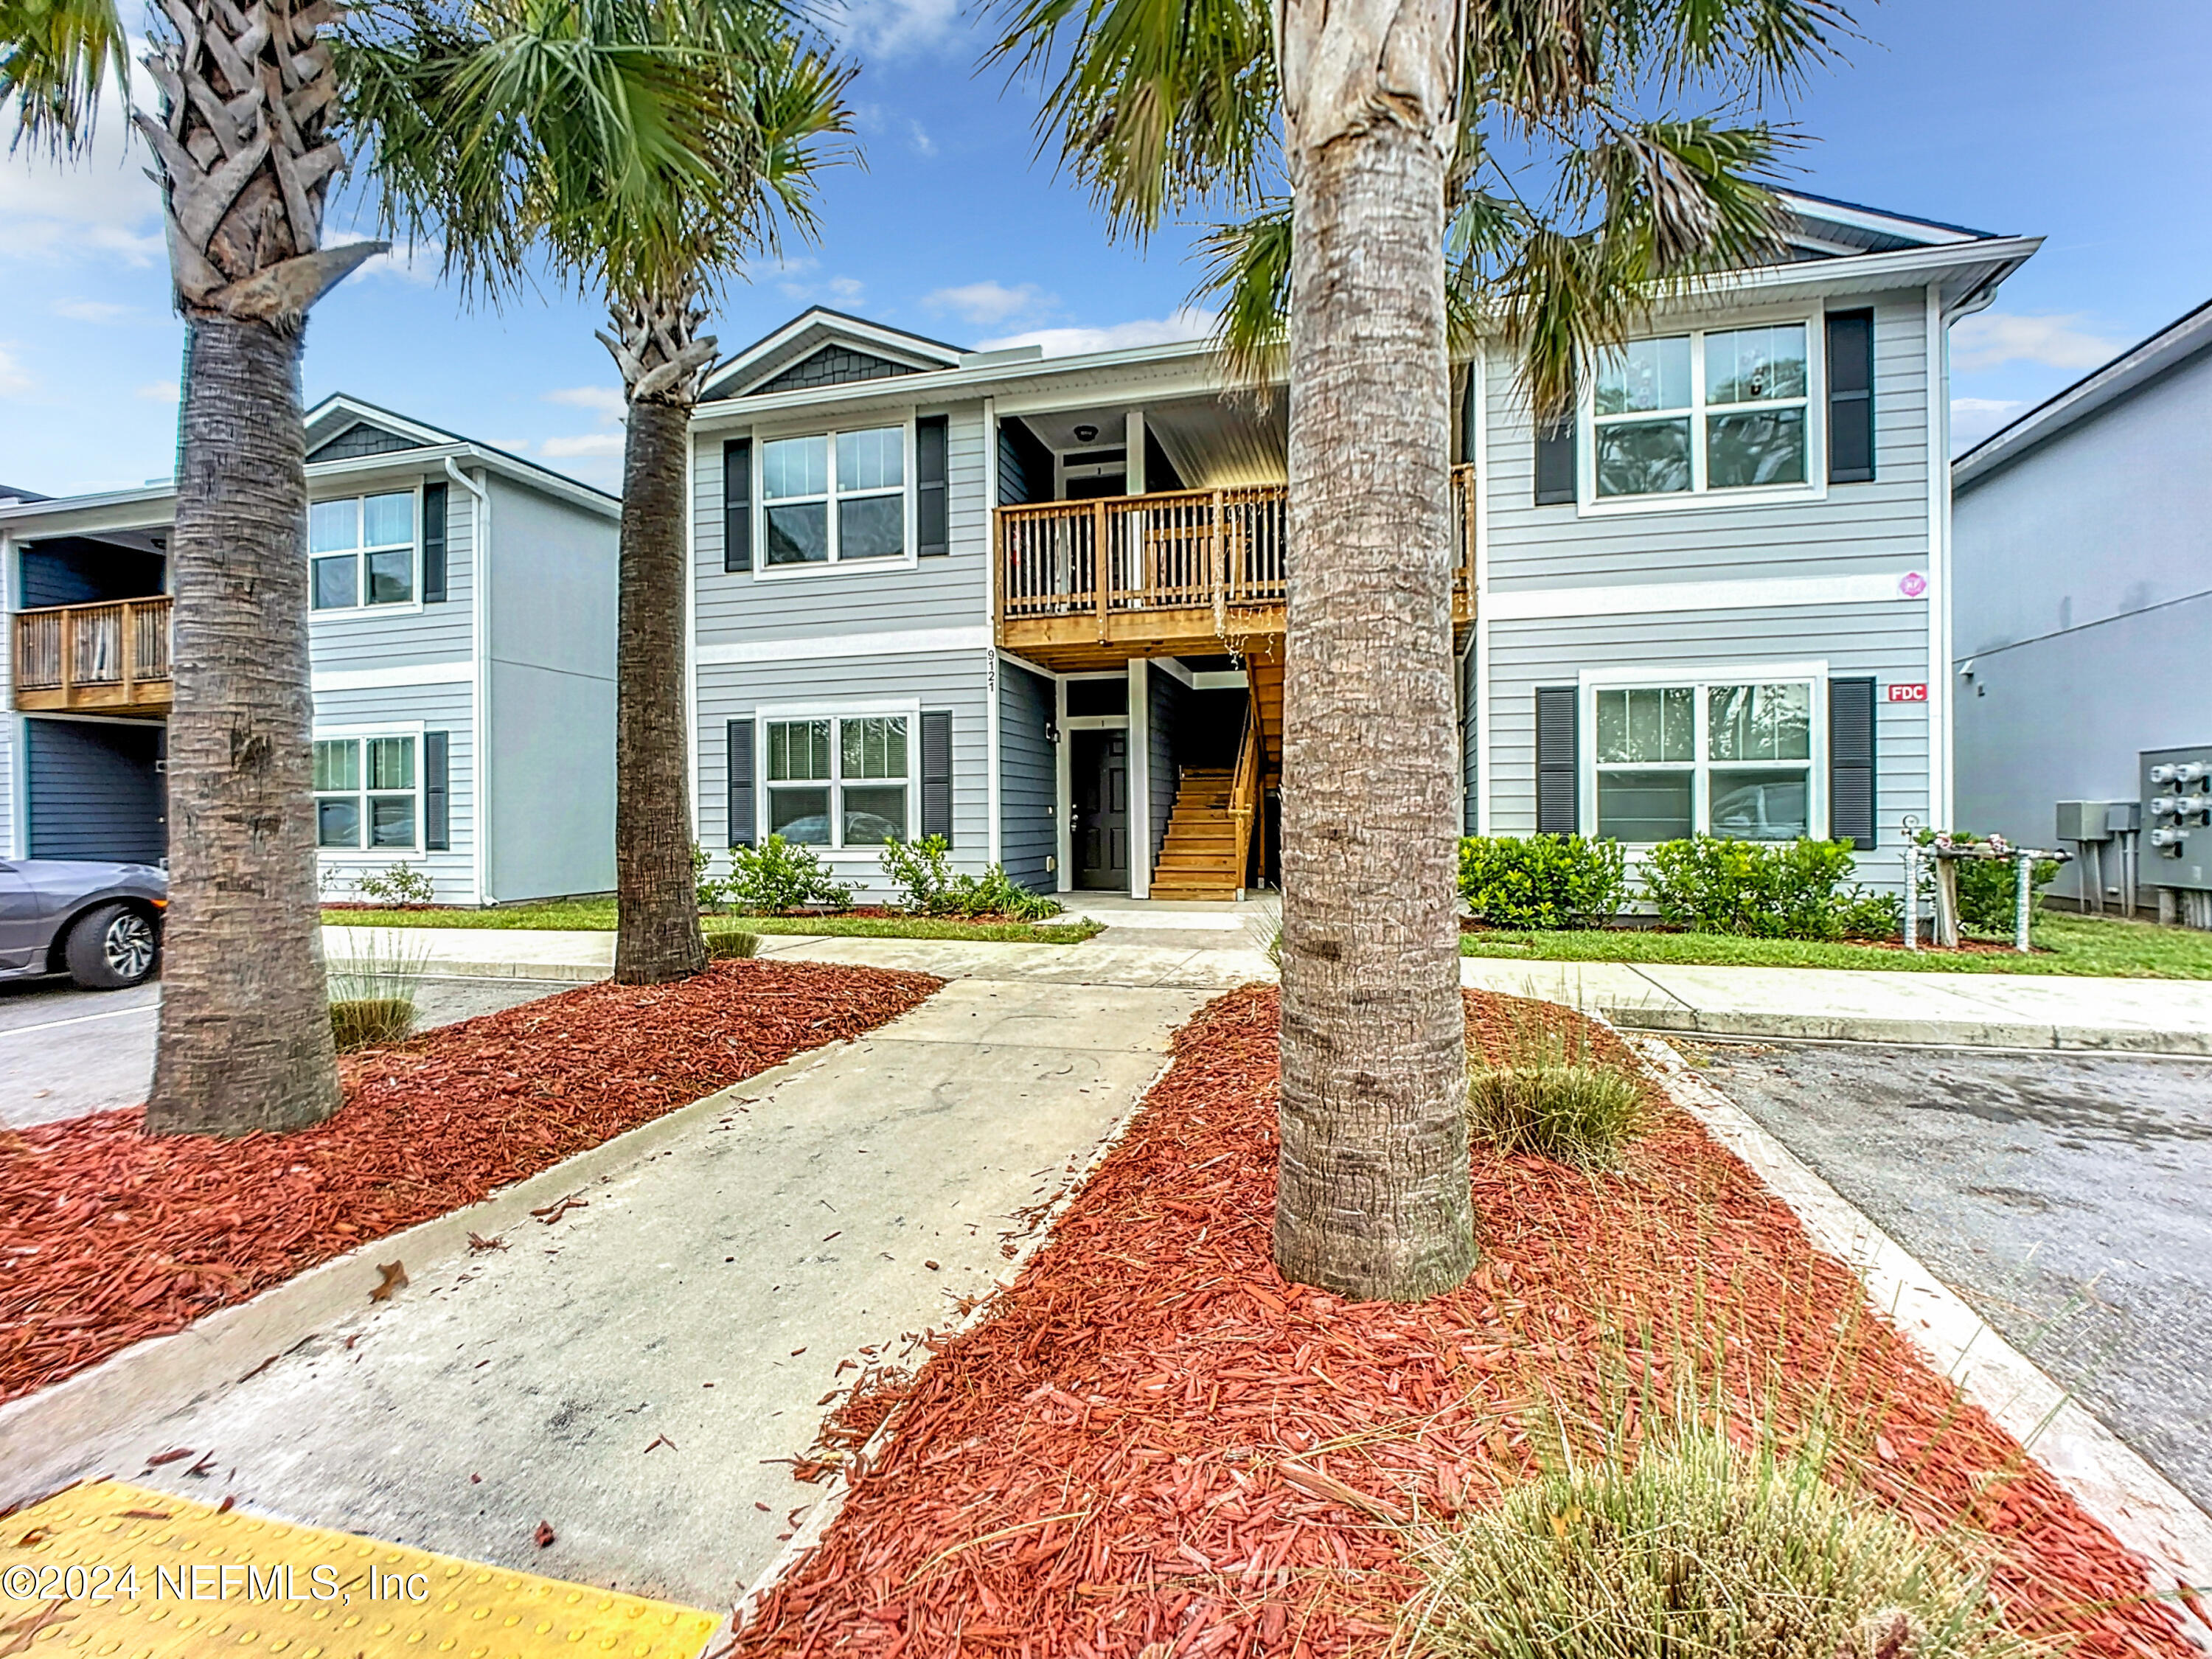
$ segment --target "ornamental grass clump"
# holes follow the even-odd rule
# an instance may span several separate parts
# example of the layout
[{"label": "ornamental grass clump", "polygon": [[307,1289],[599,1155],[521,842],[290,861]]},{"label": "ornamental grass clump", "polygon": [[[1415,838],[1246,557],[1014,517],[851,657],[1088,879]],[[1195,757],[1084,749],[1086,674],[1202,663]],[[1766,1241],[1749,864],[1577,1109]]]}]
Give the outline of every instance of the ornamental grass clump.
[{"label": "ornamental grass clump", "polygon": [[1644,1083],[1634,1073],[1600,1058],[1591,1045],[1586,1023],[1577,1014],[1533,1000],[1516,1003],[1502,1063],[1484,1063],[1479,1056],[1468,1076],[1468,1111],[1471,1133],[1505,1153],[1531,1152],[1573,1167],[1595,1170],[1617,1167],[1626,1147],[1644,1128],[1647,1113]]},{"label": "ornamental grass clump", "polygon": [[717,925],[711,921],[704,924],[703,935],[708,956],[712,959],[739,959],[754,957],[757,953],[760,943],[760,935],[744,929],[726,925]]},{"label": "ornamental grass clump", "polygon": [[1742,1449],[1723,1433],[1698,1429],[1646,1444],[1632,1463],[1618,1455],[1552,1468],[1509,1493],[1500,1505],[1431,1533],[1419,1547],[1428,1589],[1416,1609],[1421,1650],[1454,1659],[2026,1659],[2037,1650],[2002,1628],[1984,1565],[1961,1540],[1931,1541],[1870,1501],[1831,1485],[1819,1446],[1784,1453],[1763,1441]]},{"label": "ornamental grass clump", "polygon": [[361,955],[329,964],[328,991],[334,1044],[340,1053],[403,1042],[412,1034],[416,1013],[416,994],[428,963],[428,947],[407,943],[404,933],[372,934],[370,943]]}]

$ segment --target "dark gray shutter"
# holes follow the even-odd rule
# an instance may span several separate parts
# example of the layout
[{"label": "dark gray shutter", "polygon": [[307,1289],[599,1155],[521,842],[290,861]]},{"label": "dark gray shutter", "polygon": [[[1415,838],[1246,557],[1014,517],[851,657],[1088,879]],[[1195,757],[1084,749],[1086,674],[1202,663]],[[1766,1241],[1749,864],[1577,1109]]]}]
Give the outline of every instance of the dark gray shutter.
[{"label": "dark gray shutter", "polygon": [[951,739],[951,712],[945,710],[925,710],[921,716],[921,830],[922,836],[939,836],[951,842],[953,821]]},{"label": "dark gray shutter", "polygon": [[917,539],[919,557],[949,556],[948,496],[948,418],[943,415],[919,418],[916,428],[917,478]]},{"label": "dark gray shutter", "polygon": [[1540,425],[1535,433],[1534,504],[1574,504],[1577,493],[1577,422],[1572,414],[1565,419],[1550,426]]},{"label": "dark gray shutter", "polygon": [[1535,691],[1536,780],[1536,827],[1538,833],[1571,835],[1579,833],[1578,687],[1538,687]]},{"label": "dark gray shutter", "polygon": [[443,731],[425,731],[422,738],[422,774],[424,845],[426,851],[450,851],[449,732]]},{"label": "dark gray shutter", "polygon": [[1826,317],[1829,456],[1830,483],[1868,482],[1875,479],[1874,380],[1874,313],[1870,309],[1832,313]]},{"label": "dark gray shutter", "polygon": [[726,441],[723,448],[724,488],[724,569],[729,573],[748,572],[752,568],[750,535],[751,524],[750,493],[751,444],[750,439]]},{"label": "dark gray shutter", "polygon": [[1870,677],[1829,680],[1829,835],[1833,839],[1849,838],[1858,851],[1876,847],[1875,680]]},{"label": "dark gray shutter", "polygon": [[750,718],[728,720],[726,729],[727,845],[732,848],[754,846],[757,839],[754,743],[755,723]]},{"label": "dark gray shutter", "polygon": [[448,484],[435,482],[424,487],[422,506],[422,597],[424,603],[441,603],[447,599],[447,539]]}]

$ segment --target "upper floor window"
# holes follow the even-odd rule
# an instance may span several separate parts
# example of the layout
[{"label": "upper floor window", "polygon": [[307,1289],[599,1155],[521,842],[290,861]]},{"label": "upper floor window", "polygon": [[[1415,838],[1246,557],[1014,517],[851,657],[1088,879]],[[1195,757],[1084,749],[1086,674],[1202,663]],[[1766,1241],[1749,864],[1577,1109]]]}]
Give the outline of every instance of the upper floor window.
[{"label": "upper floor window", "polygon": [[417,738],[412,734],[319,739],[313,743],[313,768],[318,847],[325,849],[415,850],[417,847],[418,797]]},{"label": "upper floor window", "polygon": [[1810,477],[1808,331],[1802,322],[1754,328],[1700,331],[1633,342],[1599,361],[1590,404],[1595,496],[1601,500],[1805,484]]},{"label": "upper floor window", "polygon": [[908,550],[906,492],[906,428],[901,425],[769,441],[761,445],[762,542],[770,568],[904,556]]},{"label": "upper floor window", "polygon": [[792,842],[830,848],[873,847],[908,837],[910,775],[908,720],[902,715],[768,721],[765,727],[767,754],[768,830]]},{"label": "upper floor window", "polygon": [[1705,834],[1730,839],[1787,841],[1813,834],[1814,713],[1812,682],[1601,686],[1594,690],[1596,834],[1638,845]]},{"label": "upper floor window", "polygon": [[308,543],[311,564],[311,605],[317,611],[413,602],[416,595],[416,540],[414,492],[404,491],[314,502],[310,507]]}]

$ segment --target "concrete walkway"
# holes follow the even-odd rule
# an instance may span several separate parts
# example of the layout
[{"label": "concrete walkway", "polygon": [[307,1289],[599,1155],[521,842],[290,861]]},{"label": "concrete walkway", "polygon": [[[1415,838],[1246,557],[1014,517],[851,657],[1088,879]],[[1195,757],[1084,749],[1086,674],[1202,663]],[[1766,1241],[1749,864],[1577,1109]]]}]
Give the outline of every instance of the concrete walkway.
[{"label": "concrete walkway", "polygon": [[[161,1412],[150,1397],[66,1443],[21,1415],[0,1420],[9,1486],[44,1489],[102,1472],[213,1503],[231,1493],[249,1510],[561,1577],[726,1611],[793,1530],[818,1489],[793,1482],[787,1462],[812,1443],[826,1395],[872,1359],[905,1357],[910,1335],[947,1325],[1008,1269],[1013,1242],[1066,1186],[1165,1063],[1168,1036],[1206,998],[1203,988],[1112,988],[969,978],[860,1041],[821,1051],[637,1132],[645,1150],[583,1182],[580,1206],[549,1224],[510,1205],[502,1221],[462,1211],[447,1260],[412,1259],[403,1237],[368,1248],[366,1261],[403,1256],[411,1284],[389,1304],[371,1307],[365,1264],[340,1314],[269,1342],[283,1357]],[[495,1229],[507,1248],[471,1252],[469,1228]],[[175,1446],[197,1454],[149,1469],[147,1460]],[[189,1381],[148,1374],[148,1388],[190,1387]],[[556,1536],[543,1549],[532,1539],[542,1521]]]},{"label": "concrete walkway", "polygon": [[[2073,976],[1551,962],[1470,957],[1462,962],[1462,984],[1579,1006],[1632,1028],[1714,1036],[2212,1055],[2212,982]],[[1275,976],[1265,948],[1279,916],[1270,894],[1238,907],[1085,902],[1082,909],[1110,924],[1091,940],[1074,945],[764,935],[762,956],[915,969],[945,976],[1128,987],[1226,988]],[[333,958],[393,946],[421,951],[428,971],[439,975],[592,980],[611,972],[613,934],[486,929],[325,930],[325,950]]]}]

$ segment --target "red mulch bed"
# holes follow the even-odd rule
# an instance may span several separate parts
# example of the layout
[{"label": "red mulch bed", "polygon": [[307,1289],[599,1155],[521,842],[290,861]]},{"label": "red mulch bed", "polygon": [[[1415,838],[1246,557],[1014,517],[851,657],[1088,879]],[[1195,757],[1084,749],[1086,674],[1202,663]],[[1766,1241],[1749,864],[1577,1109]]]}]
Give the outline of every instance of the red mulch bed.
[{"label": "red mulch bed", "polygon": [[[1553,1412],[1644,1429],[1631,1409],[1639,1377],[1665,1399],[1682,1367],[1725,1380],[1741,1435],[1755,1408],[1792,1435],[1814,1415],[1850,1438],[1852,1467],[1867,1488],[1929,1528],[1964,1521],[2001,1540],[1998,1587],[2018,1631],[2111,1659],[2180,1659],[2194,1654],[2129,1555],[1863,1304],[1850,1270],[1815,1250],[1788,1209],[1686,1116],[1670,1109],[1621,1175],[1595,1178],[1479,1148],[1473,1171],[1486,1262],[1466,1287],[1425,1304],[1357,1304],[1284,1283],[1269,1263],[1278,1054],[1274,991],[1251,988],[1217,1000],[1177,1036],[1175,1067],[988,1320],[943,1344],[915,1377],[865,1383],[824,1429],[824,1449],[850,1453],[896,1409],[893,1427],[821,1546],[775,1589],[738,1644],[739,1654],[1127,1656],[1381,1653],[1414,1577],[1395,1528],[1366,1506],[1437,1517],[1487,1503],[1535,1468],[1529,1437]],[[1471,1024],[1493,1046],[1505,1038],[1510,1000],[1469,997]],[[1607,1337],[1648,1322],[1676,1336],[1608,1350]]]},{"label": "red mulch bed", "polygon": [[344,1057],[340,1063],[347,1103],[325,1124],[289,1135],[148,1137],[140,1109],[118,1109],[0,1135],[0,1401],[49,1384],[143,1339],[169,1333],[367,1242],[451,1211],[811,1048],[859,1036],[917,1006],[943,983],[927,975],[817,964],[727,960],[680,984],[650,988],[593,984],[436,1030],[403,1046]]}]

